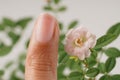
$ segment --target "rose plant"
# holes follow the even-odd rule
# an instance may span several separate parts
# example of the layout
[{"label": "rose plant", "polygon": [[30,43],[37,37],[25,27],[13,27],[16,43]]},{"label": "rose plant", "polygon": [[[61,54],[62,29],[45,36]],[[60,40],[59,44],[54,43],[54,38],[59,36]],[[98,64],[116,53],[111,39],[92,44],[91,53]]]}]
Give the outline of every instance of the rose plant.
[{"label": "rose plant", "polygon": [[[111,71],[114,69],[117,62],[116,59],[120,57],[120,50],[114,47],[108,47],[108,45],[118,38],[119,38],[120,32],[120,23],[117,23],[112,26],[107,30],[106,34],[97,39],[96,36],[84,27],[76,27],[76,26],[78,23],[77,19],[73,21],[71,21],[69,25],[68,23],[67,30],[69,31],[65,32],[63,31],[66,26],[65,27],[63,22],[59,21],[60,32],[61,32],[59,44],[59,50],[58,69],[58,80],[120,80],[120,74],[111,74]],[[61,2],[61,0],[50,0],[45,2],[47,2],[43,9],[46,11],[51,12],[57,16],[59,16],[58,13],[65,12],[67,8],[66,7],[66,6],[60,4]],[[107,58],[106,60],[102,61],[101,58],[106,55]],[[103,55],[104,53],[105,55]]]},{"label": "rose plant", "polygon": [[[115,68],[117,61],[120,56],[120,52],[119,48],[114,47],[112,47],[107,46],[115,40],[119,38],[120,32],[120,22],[116,23],[109,28],[105,34],[98,38],[91,32],[84,27],[83,26],[77,27],[76,26],[78,23],[77,19],[72,21],[66,26],[65,27],[64,22],[58,20],[60,29],[60,33],[59,48],[58,53],[59,51],[58,61],[58,65],[57,72],[58,80],[120,80],[120,72],[119,74],[111,73],[111,71]],[[0,24],[0,31],[3,32],[3,31],[11,38],[12,42],[12,44],[8,46],[1,42],[0,47],[0,55],[1,57],[5,56],[12,51],[13,48],[22,36],[23,35],[19,34],[14,33],[14,32],[16,28],[20,28],[22,34],[27,25],[31,20],[31,16],[27,18],[21,19],[17,21],[15,21],[9,18],[3,18],[2,22]],[[20,72],[23,75],[24,75],[24,70],[25,65],[24,64],[25,60],[26,50],[20,52],[24,52],[23,53],[19,55],[17,61],[8,61],[4,67],[5,68],[0,69],[0,80],[6,80],[5,76],[3,76],[7,74],[5,73],[10,70],[12,66],[17,65],[16,68],[13,68],[8,76],[9,76],[9,80],[24,80],[24,76],[20,76],[19,76],[16,74]],[[61,13],[66,12],[67,8],[65,5],[61,4],[62,0],[45,0],[46,4],[43,6],[43,10],[52,13],[57,17],[58,17],[60,12]],[[106,56],[106,60],[102,61],[101,57]],[[29,40],[27,40],[26,43],[26,48],[27,50],[27,45],[29,44]],[[67,32],[64,31],[64,28],[67,27]]]}]

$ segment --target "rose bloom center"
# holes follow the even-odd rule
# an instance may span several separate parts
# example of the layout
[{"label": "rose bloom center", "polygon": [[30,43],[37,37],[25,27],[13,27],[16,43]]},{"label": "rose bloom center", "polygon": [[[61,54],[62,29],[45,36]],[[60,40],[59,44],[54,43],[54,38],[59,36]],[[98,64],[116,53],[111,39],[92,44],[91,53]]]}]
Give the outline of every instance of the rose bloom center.
[{"label": "rose bloom center", "polygon": [[82,47],[84,43],[86,40],[84,37],[82,37],[75,39],[75,42],[74,42],[77,47]]}]

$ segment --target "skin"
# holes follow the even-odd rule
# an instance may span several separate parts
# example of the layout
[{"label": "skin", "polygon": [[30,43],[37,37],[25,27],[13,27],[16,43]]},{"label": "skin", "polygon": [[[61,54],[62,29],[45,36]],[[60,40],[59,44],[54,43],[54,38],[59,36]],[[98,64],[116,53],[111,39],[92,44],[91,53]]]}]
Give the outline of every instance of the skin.
[{"label": "skin", "polygon": [[[36,39],[36,30],[38,29],[39,19],[42,17],[39,17],[36,22],[34,27],[30,42],[30,44],[28,50],[26,61],[25,70],[25,80],[57,80],[57,65],[58,51],[58,47],[59,33],[59,29],[57,20],[54,17],[55,22],[54,24],[54,28],[52,37],[49,41],[45,42],[41,42],[37,40]],[[45,16],[49,17],[53,17],[49,15],[50,14],[45,14]],[[48,22],[45,22],[41,24],[45,24]],[[47,28],[46,31],[47,33]],[[46,37],[45,35],[44,37]]]}]

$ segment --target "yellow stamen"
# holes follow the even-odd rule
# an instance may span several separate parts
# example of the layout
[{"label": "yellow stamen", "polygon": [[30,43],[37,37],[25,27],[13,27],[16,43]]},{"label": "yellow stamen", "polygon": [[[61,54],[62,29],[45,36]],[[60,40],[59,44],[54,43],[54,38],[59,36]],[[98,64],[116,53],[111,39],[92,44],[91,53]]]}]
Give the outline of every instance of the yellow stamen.
[{"label": "yellow stamen", "polygon": [[78,57],[76,56],[70,56],[70,59],[74,59],[76,63],[78,61]]},{"label": "yellow stamen", "polygon": [[84,37],[82,37],[75,39],[75,42],[74,42],[76,46],[80,47],[83,46],[83,45],[86,40]]},{"label": "yellow stamen", "polygon": [[75,41],[75,45],[79,47],[80,47],[84,44],[83,43],[81,38],[77,38]]}]

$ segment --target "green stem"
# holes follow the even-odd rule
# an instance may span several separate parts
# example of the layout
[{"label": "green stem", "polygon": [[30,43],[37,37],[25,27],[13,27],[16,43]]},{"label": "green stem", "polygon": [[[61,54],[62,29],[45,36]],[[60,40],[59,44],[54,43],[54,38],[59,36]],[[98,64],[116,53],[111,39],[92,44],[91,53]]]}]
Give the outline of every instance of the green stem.
[{"label": "green stem", "polygon": [[87,60],[86,59],[82,61],[82,66],[83,64],[82,70],[84,77],[85,78],[86,78],[85,75],[88,68]]},{"label": "green stem", "polygon": [[98,65],[103,55],[104,50],[103,52],[102,50],[100,53],[100,55],[98,55],[97,61],[97,65]]},{"label": "green stem", "polygon": [[87,69],[88,67],[87,61],[86,57],[84,61],[83,59],[83,63]]}]

